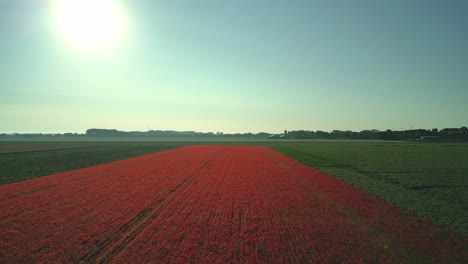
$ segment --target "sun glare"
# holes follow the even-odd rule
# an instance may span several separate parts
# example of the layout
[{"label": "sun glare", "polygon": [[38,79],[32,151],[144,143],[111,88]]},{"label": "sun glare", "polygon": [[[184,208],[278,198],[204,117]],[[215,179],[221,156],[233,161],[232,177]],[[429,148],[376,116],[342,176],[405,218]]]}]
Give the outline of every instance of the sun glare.
[{"label": "sun glare", "polygon": [[122,37],[124,29],[124,17],[122,12],[115,0],[58,0],[56,8],[57,22],[61,30],[65,37],[78,46],[78,48],[88,51],[101,51],[110,49],[116,46]]}]

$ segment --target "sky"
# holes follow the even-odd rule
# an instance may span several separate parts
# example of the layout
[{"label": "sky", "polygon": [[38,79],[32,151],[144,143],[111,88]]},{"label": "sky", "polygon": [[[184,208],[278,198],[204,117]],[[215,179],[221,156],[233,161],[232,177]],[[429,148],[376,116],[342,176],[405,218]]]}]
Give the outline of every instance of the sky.
[{"label": "sky", "polygon": [[[230,1],[208,0],[143,0],[121,1],[104,0],[113,11],[114,17],[90,4],[85,9],[75,8],[65,11],[61,0],[0,0],[0,133],[27,132],[83,132],[89,128],[109,128],[127,131],[170,130],[211,132],[280,132],[284,130],[341,130],[435,128],[468,126],[468,0],[322,0],[242,0]],[[110,28],[97,31],[95,43],[89,40],[89,33],[106,26]]]}]

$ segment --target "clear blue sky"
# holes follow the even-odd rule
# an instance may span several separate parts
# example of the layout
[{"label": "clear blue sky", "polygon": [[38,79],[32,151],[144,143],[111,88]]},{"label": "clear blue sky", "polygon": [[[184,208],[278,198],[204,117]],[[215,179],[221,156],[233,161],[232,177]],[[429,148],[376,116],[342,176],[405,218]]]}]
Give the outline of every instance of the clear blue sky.
[{"label": "clear blue sky", "polygon": [[[149,0],[115,1],[125,21],[121,36],[111,48],[93,52],[85,50],[65,37],[56,18],[58,0],[0,0],[0,132],[83,132],[89,128],[115,128],[121,130],[143,130],[154,129],[238,132],[278,132],[285,129],[332,130],[394,129],[459,127],[468,125],[468,0],[386,0],[324,1],[248,0],[225,1],[213,0],[157,1]],[[78,14],[84,22],[87,15]]]}]

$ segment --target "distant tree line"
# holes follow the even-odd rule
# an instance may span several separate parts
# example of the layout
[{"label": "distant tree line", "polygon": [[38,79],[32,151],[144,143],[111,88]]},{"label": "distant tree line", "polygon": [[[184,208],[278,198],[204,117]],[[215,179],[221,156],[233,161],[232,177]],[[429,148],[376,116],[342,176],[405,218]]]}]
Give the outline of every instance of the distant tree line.
[{"label": "distant tree line", "polygon": [[283,135],[278,135],[272,136],[273,138],[277,137],[281,138],[298,139],[371,139],[394,140],[423,140],[427,141],[448,140],[468,140],[468,128],[464,126],[460,128],[446,128],[439,130],[436,128],[430,130],[426,129],[417,129],[393,131],[389,129],[384,131],[380,131],[375,129],[371,130],[363,130],[359,132],[349,131],[334,130],[331,132],[302,130],[285,132]]},{"label": "distant tree line", "polygon": [[437,128],[431,129],[391,130],[380,131],[375,129],[357,132],[348,130],[344,131],[340,130],[335,130],[328,132],[319,130],[315,131],[305,130],[285,131],[281,134],[274,134],[265,132],[255,133],[241,133],[205,132],[185,131],[163,130],[135,131],[121,131],[114,129],[98,129],[96,128],[88,129],[85,134],[73,133],[57,133],[53,134],[41,133],[15,133],[11,134],[1,133],[0,137],[20,137],[27,138],[48,137],[52,136],[59,137],[209,137],[232,138],[284,139],[370,139],[393,140],[401,140],[448,141],[468,141],[468,130],[466,126],[459,128],[446,128],[439,130]]},{"label": "distant tree line", "polygon": [[242,133],[226,134],[222,132],[205,132],[185,131],[163,130],[151,130],[143,132],[144,131],[121,131],[114,129],[96,129],[88,129],[85,134],[86,136],[95,137],[254,137],[265,138],[273,134],[263,132],[254,134],[255,133]]}]

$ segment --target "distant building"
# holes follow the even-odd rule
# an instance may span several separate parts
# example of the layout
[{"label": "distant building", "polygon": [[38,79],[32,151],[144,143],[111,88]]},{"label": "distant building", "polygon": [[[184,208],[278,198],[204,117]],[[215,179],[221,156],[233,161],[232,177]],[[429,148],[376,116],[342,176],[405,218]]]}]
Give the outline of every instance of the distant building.
[{"label": "distant building", "polygon": [[285,135],[283,134],[273,134],[275,135],[271,135],[266,138],[268,139],[285,139]]},{"label": "distant building", "polygon": [[439,140],[440,138],[440,136],[420,136],[420,140],[423,141],[430,141]]}]

